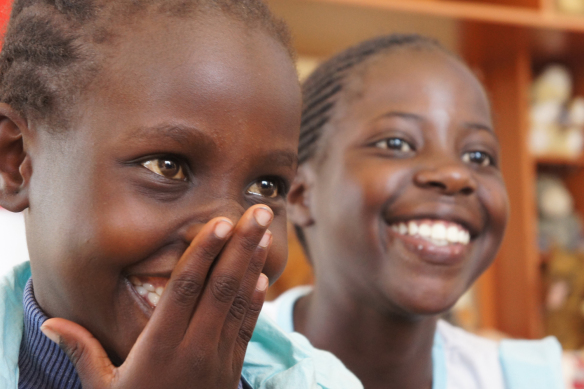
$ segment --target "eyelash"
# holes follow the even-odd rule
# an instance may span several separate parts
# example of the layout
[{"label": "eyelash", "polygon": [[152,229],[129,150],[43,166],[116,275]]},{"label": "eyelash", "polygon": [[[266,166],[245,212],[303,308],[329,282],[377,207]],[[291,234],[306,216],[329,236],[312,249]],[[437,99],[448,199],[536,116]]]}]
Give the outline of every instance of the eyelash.
[{"label": "eyelash", "polygon": [[401,138],[397,137],[392,137],[390,138],[386,138],[376,142],[374,144],[375,147],[383,149],[388,149],[401,152],[405,152],[416,151],[412,144]]},{"label": "eyelash", "polygon": [[[402,138],[396,137],[381,139],[373,144],[376,148],[387,149],[404,153],[416,151],[415,147],[410,143]],[[473,151],[468,151],[462,154],[461,159],[464,162],[470,164],[476,164],[482,167],[492,166],[496,166],[495,159],[489,153],[478,150],[471,150]],[[477,158],[479,162],[476,162]]]},{"label": "eyelash", "polygon": [[[149,170],[153,173],[157,175],[171,180],[183,182],[189,180],[186,173],[187,169],[176,157],[161,156],[161,157],[152,158],[145,160],[140,163],[143,167]],[[280,197],[286,197],[287,191],[287,186],[281,178],[273,177],[263,177],[256,180],[249,185],[246,189],[246,193],[252,196],[262,197],[268,199],[274,199]],[[163,174],[162,175],[160,164],[162,162],[170,162],[176,165],[178,171],[173,177],[169,177]],[[253,186],[257,185],[256,191],[259,192],[263,190],[262,186],[263,182],[268,182],[274,185],[275,194],[272,196],[266,196],[259,193],[255,193],[251,191]],[[176,178],[180,174],[185,177]],[[158,160],[158,164],[154,163]],[[157,169],[160,172],[156,172]],[[270,190],[269,188],[265,190]]]},{"label": "eyelash", "polygon": [[[140,162],[142,166],[158,176],[163,177],[169,180],[183,182],[188,180],[188,169],[185,163],[180,160],[182,159],[172,156],[159,156],[147,159]],[[164,175],[161,169],[166,168],[161,166],[161,163],[166,163],[169,162],[175,165],[177,170],[173,177],[171,177]],[[180,174],[181,177],[177,178]],[[156,164],[156,160],[158,163]]]},{"label": "eyelash", "polygon": [[[483,151],[475,150],[471,150],[473,151],[468,151],[462,154],[461,158],[463,162],[470,164],[476,164],[481,167],[496,166],[494,158],[488,153]],[[481,162],[473,162],[473,158],[478,158]]]},{"label": "eyelash", "polygon": [[[256,180],[249,185],[246,189],[246,194],[259,198],[260,197],[268,199],[274,199],[279,197],[284,198],[286,197],[288,188],[283,179],[276,177],[263,177]],[[250,192],[254,185],[261,185],[264,181],[271,182],[275,185],[276,194],[273,196],[265,196],[259,193]],[[262,188],[255,189],[258,191],[262,190]]]}]

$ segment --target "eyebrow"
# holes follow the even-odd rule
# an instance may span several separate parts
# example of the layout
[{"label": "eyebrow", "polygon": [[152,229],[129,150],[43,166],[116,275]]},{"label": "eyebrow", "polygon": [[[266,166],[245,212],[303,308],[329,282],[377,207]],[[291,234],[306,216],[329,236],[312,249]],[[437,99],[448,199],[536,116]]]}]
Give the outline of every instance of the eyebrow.
[{"label": "eyebrow", "polygon": [[283,167],[287,167],[296,168],[298,161],[298,157],[297,153],[288,149],[281,149],[277,150],[273,150],[257,158],[263,162],[274,166]]},{"label": "eyebrow", "polygon": [[[382,119],[380,118],[397,117],[402,118],[407,120],[411,120],[419,122],[423,122],[424,118],[419,115],[411,113],[398,111],[393,111],[382,114],[374,120]],[[464,128],[474,130],[482,130],[490,132],[494,134],[496,132],[490,126],[479,123],[473,122],[465,122],[463,125]]]},{"label": "eyebrow", "polygon": [[[127,140],[161,138],[168,139],[180,145],[186,145],[194,143],[203,144],[205,148],[216,147],[215,141],[206,133],[194,127],[170,124],[162,124],[151,127],[140,127],[133,130],[126,136]],[[298,161],[298,156],[296,152],[288,149],[277,149],[269,152],[257,158],[265,163],[280,167],[287,167],[296,168]]]},{"label": "eyebrow", "polygon": [[194,135],[197,141],[203,141],[206,143],[210,142],[214,143],[210,137],[202,131],[194,127],[171,124],[161,124],[151,127],[139,127],[130,132],[126,137],[130,140],[149,138],[163,138],[176,142],[174,143],[182,144],[189,143],[192,139]]},{"label": "eyebrow", "polygon": [[490,126],[478,123],[471,122],[468,122],[464,123],[463,127],[469,129],[482,130],[490,132],[494,134],[495,133],[493,129]]},{"label": "eyebrow", "polygon": [[417,121],[419,122],[424,121],[423,117],[419,115],[411,113],[398,111],[391,111],[383,114],[374,119],[374,121],[378,120],[382,118],[395,117],[397,117],[409,120]]}]

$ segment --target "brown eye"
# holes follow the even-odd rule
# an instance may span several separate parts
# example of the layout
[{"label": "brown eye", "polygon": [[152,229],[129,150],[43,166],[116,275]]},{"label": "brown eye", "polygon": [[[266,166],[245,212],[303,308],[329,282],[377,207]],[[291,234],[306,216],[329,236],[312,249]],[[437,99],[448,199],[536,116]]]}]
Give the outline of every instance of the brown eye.
[{"label": "brown eye", "polygon": [[277,182],[273,180],[266,179],[262,179],[255,182],[247,189],[247,193],[250,194],[257,195],[269,198],[273,198],[277,197],[280,193]]},{"label": "brown eye", "polygon": [[408,142],[403,139],[399,138],[388,138],[382,140],[375,143],[375,147],[394,150],[402,152],[409,152],[413,150],[413,147]]},{"label": "brown eye", "polygon": [[186,179],[182,166],[174,160],[166,158],[156,158],[142,163],[143,166],[155,173],[164,177],[175,180],[180,180],[185,181]]},{"label": "brown eye", "polygon": [[490,155],[484,152],[480,151],[470,151],[472,152],[467,152],[462,155],[462,161],[466,163],[471,163],[476,164],[483,167],[494,165],[494,161]]}]

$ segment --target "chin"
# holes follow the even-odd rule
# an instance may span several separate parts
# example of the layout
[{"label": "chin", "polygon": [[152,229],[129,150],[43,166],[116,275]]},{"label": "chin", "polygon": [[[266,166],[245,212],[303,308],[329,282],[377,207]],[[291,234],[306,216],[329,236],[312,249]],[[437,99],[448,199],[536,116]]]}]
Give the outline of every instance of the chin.
[{"label": "chin", "polygon": [[462,295],[465,290],[458,290],[454,291],[448,288],[420,288],[412,287],[398,293],[397,298],[392,300],[396,302],[398,307],[408,315],[417,316],[434,316],[442,314],[451,309]]}]

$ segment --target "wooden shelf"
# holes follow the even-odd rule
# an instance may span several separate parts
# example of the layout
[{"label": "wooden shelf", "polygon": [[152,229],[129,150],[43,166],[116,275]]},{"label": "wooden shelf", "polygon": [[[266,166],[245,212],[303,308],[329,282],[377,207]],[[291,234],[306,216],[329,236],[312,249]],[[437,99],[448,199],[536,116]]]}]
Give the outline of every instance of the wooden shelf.
[{"label": "wooden shelf", "polygon": [[584,156],[580,156],[576,158],[563,157],[551,156],[539,156],[535,158],[535,161],[538,166],[551,167],[563,167],[584,168]]},{"label": "wooden shelf", "polygon": [[347,5],[430,15],[470,21],[476,21],[516,26],[567,31],[584,32],[584,16],[563,14],[552,9],[548,2],[542,2],[540,8],[523,7],[515,5],[503,5],[484,2],[455,1],[449,0],[316,0],[304,0],[315,2],[340,4]]}]

